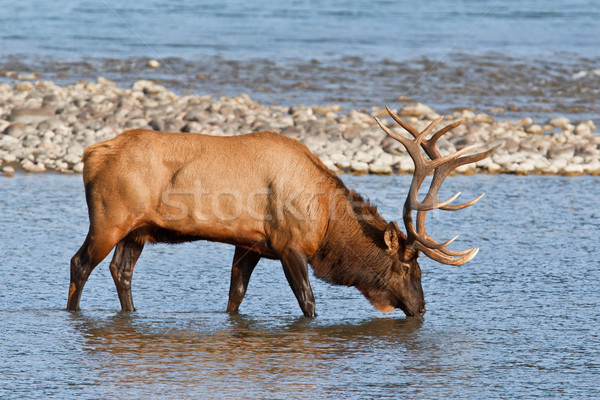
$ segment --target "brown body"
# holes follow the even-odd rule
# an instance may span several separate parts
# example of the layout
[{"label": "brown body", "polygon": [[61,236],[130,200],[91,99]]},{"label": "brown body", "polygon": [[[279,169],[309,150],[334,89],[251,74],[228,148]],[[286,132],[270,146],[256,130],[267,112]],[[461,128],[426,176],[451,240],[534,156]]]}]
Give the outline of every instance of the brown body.
[{"label": "brown body", "polygon": [[251,273],[261,257],[278,259],[305,315],[315,316],[315,303],[308,277],[308,263],[312,265],[316,275],[332,283],[357,287],[378,309],[387,312],[399,307],[408,315],[422,315],[425,311],[416,250],[409,248],[407,240],[394,223],[388,223],[356,193],[351,191],[314,155],[300,142],[272,132],[261,132],[229,137],[218,137],[188,133],[165,133],[132,129],[108,141],[89,146],[85,151],[83,176],[91,226],[84,244],[71,261],[71,281],[67,309],[78,309],[83,286],[94,267],[116,247],[110,267],[124,311],[132,310],[131,281],[134,266],[146,242],[162,242],[175,243],[193,240],[207,240],[228,243],[236,246],[231,275],[228,312],[236,312],[245,294]]},{"label": "brown body", "polygon": [[[323,199],[313,203],[306,201],[324,191],[318,186],[327,177],[329,187],[335,188],[336,179],[328,173],[327,168],[299,142],[271,132],[262,132],[230,137],[218,137],[189,133],[165,133],[142,130],[133,130],[124,133],[111,140],[91,146],[86,150],[84,178],[92,227],[111,227],[116,235],[122,237],[133,230],[141,228],[136,235],[140,241],[176,241],[191,238],[224,242],[250,249],[270,258],[279,258],[284,249],[293,247],[310,256],[315,252],[324,234],[328,219],[327,208],[320,204]],[[298,209],[306,214],[304,219],[290,218],[277,218],[277,208],[282,203],[289,209]]]}]

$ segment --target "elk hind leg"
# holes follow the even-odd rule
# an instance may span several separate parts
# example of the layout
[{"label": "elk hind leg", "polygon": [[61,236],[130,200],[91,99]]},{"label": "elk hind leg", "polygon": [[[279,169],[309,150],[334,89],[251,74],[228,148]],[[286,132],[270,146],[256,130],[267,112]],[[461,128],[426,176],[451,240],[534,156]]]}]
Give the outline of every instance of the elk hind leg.
[{"label": "elk hind leg", "polygon": [[134,235],[130,234],[118,243],[115,249],[113,257],[110,266],[110,271],[115,284],[120,302],[122,311],[135,311],[133,303],[131,289],[131,283],[134,267],[143,249],[143,242],[137,241]]},{"label": "elk hind leg", "polygon": [[118,235],[111,234],[93,235],[90,230],[83,244],[76,254],[72,257],[70,265],[70,283],[67,306],[67,310],[75,311],[79,309],[79,305],[83,288],[92,271],[108,254],[116,244],[118,240],[113,239]]},{"label": "elk hind leg", "polygon": [[229,298],[227,309],[227,313],[237,313],[240,305],[245,295],[252,272],[260,259],[260,255],[257,253],[240,247],[236,247],[232,265]]}]

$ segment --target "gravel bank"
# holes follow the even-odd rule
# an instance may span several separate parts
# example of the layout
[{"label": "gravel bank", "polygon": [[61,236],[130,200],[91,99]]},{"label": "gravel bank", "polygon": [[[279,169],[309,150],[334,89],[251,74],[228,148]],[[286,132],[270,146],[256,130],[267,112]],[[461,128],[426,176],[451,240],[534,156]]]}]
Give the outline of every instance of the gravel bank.
[{"label": "gravel bank", "polygon": [[[84,148],[90,144],[109,139],[127,129],[142,128],[174,132],[180,131],[204,133],[214,135],[234,135],[251,131],[272,130],[303,141],[334,172],[388,174],[413,172],[412,161],[401,145],[390,138],[375,124],[373,116],[387,117],[384,107],[373,107],[370,111],[344,110],[338,105],[282,107],[259,104],[244,93],[232,98],[213,99],[209,96],[180,96],[150,81],[140,79],[127,89],[119,88],[115,83],[100,77],[97,82],[82,82],[62,87],[48,81],[16,81],[12,84],[0,83],[0,168],[6,176],[20,169],[30,172],[56,171],[66,173],[81,172],[83,167],[81,160]],[[440,126],[461,118],[466,122],[443,137],[438,145],[443,155],[471,144],[501,140],[505,144],[491,158],[459,168],[460,173],[500,173],[525,174],[600,175],[600,138],[592,121],[573,122],[561,116],[544,122],[526,118],[516,121],[499,121],[486,114],[476,114],[466,109],[446,116]],[[438,116],[435,111],[420,103],[407,103],[398,111],[410,124],[421,129]],[[402,131],[391,119],[385,119],[388,126]]]}]

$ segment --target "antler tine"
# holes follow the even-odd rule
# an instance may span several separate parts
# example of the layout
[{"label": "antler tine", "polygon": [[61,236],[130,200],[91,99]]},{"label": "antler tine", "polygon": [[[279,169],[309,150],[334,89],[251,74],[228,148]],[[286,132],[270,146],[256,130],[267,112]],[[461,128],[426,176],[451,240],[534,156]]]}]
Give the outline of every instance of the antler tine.
[{"label": "antler tine", "polygon": [[444,209],[447,207],[453,207],[450,204],[460,196],[461,192],[459,192],[447,200],[440,202],[437,198],[431,197],[427,197],[421,202],[418,201],[416,194],[414,196],[410,196],[409,207],[411,210],[420,211],[430,211],[436,209]]},{"label": "antler tine", "polygon": [[478,254],[479,248],[475,248],[469,249],[468,253],[462,256],[458,257],[449,256],[435,250],[433,250],[419,244],[415,247],[421,251],[425,254],[430,258],[441,263],[448,265],[460,266],[466,263],[472,259]]},{"label": "antler tine", "polygon": [[[428,140],[424,139],[421,144],[426,153],[432,159],[437,158],[440,156],[435,146],[438,139],[445,134],[456,127],[464,123],[462,119],[446,126],[438,131]],[[421,134],[418,130],[404,121],[386,105],[386,109],[389,115],[415,138],[416,138]],[[444,118],[439,116],[435,121],[430,124],[426,129],[427,130],[431,128],[428,133]]]},{"label": "antler tine", "polygon": [[[486,158],[495,152],[502,144],[499,144],[485,151],[478,153],[473,154],[458,158],[454,161],[449,163],[450,168],[451,170],[459,166],[475,162],[482,160]],[[476,144],[474,145],[468,146],[462,149],[453,155],[462,155],[478,147],[485,146],[482,144]]]},{"label": "antler tine", "polygon": [[426,153],[432,160],[441,157],[440,152],[436,149],[435,145],[438,139],[446,133],[452,129],[462,124],[464,121],[460,120],[446,126],[435,133],[430,139],[426,140],[421,144],[423,148]]},{"label": "antler tine", "polygon": [[435,133],[428,141],[428,147],[429,147],[437,152],[437,149],[435,149],[435,145],[438,139],[442,136],[448,132],[464,123],[464,121],[462,120],[458,120],[453,123],[446,126]]},{"label": "antler tine", "polygon": [[446,248],[448,245],[458,238],[458,235],[443,243],[439,243],[425,232],[425,222],[426,212],[419,211],[417,214],[417,233],[418,231],[417,239],[420,243],[432,249],[438,250],[442,252],[447,255],[454,256],[461,256],[469,253],[471,249],[460,251],[453,251]]},{"label": "antler tine", "polygon": [[[437,193],[447,175],[457,167],[466,164],[479,161],[491,155],[502,144],[500,144],[486,151],[472,155],[459,158],[451,161],[447,164],[441,166],[435,170],[434,177],[429,190],[428,195],[432,195],[438,205],[438,208],[448,211],[454,211],[463,209],[476,203],[483,197],[485,193],[483,193],[471,201],[456,205],[450,205],[451,202],[459,196],[456,195],[444,202],[440,202],[437,199]],[[477,145],[473,146],[469,146],[471,151],[471,149],[477,147]]]},{"label": "antler tine", "polygon": [[411,141],[403,136],[391,130],[382,124],[382,122],[376,117],[374,117],[375,120],[380,127],[381,128],[386,132],[386,134],[394,139],[399,141],[400,142],[408,149],[409,146]]},{"label": "antler tine", "polygon": [[441,207],[440,208],[440,209],[448,211],[454,211],[458,210],[463,209],[472,205],[479,201],[480,199],[484,197],[485,193],[483,193],[476,198],[468,202],[463,203],[458,205],[448,205]]},{"label": "antler tine", "polygon": [[421,137],[425,138],[435,127],[436,126],[442,121],[444,117],[442,116],[440,116],[434,120],[420,133],[419,137]]},{"label": "antler tine", "polygon": [[[424,230],[424,215],[421,219],[421,214],[426,214],[426,211],[419,211],[417,214],[417,228],[416,230],[412,221],[412,216],[409,215],[407,218],[408,222],[406,225],[408,237],[418,241],[429,248],[434,249],[442,249],[451,243],[458,238],[458,235],[443,243],[439,243],[429,236]],[[459,253],[464,254],[461,252],[452,252],[453,253]],[[445,250],[451,252],[451,251],[444,249]]]},{"label": "antler tine", "polygon": [[414,226],[411,225],[411,229],[407,228],[410,237],[414,238],[414,242],[413,247],[424,252],[426,255],[435,260],[446,264],[457,265],[462,265],[474,257],[478,250],[477,248],[473,248],[460,251],[453,251],[446,248],[445,247],[454,241],[458,236],[458,235],[443,243],[439,243],[432,238],[424,231],[424,217],[425,212],[418,212],[418,226],[423,226],[423,227],[418,229],[419,233],[417,234],[414,230]]},{"label": "antler tine", "polygon": [[[420,170],[423,168],[430,170],[424,165],[427,161],[423,159],[420,153],[419,144],[425,135],[422,135],[422,133],[418,133],[414,140],[411,140],[391,130],[385,126],[383,124],[377,117],[373,117],[377,123],[389,136],[403,144],[407,150],[413,160],[415,164],[415,170]],[[426,172],[424,176],[428,175]],[[415,134],[412,131],[411,134]],[[414,132],[414,128],[410,127],[412,128]],[[396,116],[396,118],[400,118]],[[420,186],[420,182],[418,185]]]},{"label": "antler tine", "polygon": [[[499,146],[474,154],[468,154],[481,145],[468,146],[450,155],[441,156],[435,146],[440,137],[464,122],[457,121],[444,127],[433,134],[430,139],[425,139],[444,118],[440,117],[433,121],[421,132],[404,121],[386,106],[387,111],[393,119],[413,136],[412,140],[392,131],[386,127],[376,118],[377,123],[389,136],[399,141],[405,146],[415,165],[415,169],[412,180],[410,190],[404,205],[403,217],[408,237],[407,247],[420,251],[432,259],[445,264],[454,265],[461,265],[472,259],[478,252],[477,247],[461,251],[453,251],[446,248],[457,236],[443,243],[439,243],[428,235],[425,230],[426,213],[432,209],[455,210],[461,209],[472,205],[482,198],[483,194],[473,200],[457,205],[450,204],[459,196],[460,192],[446,201],[440,202],[438,198],[438,192],[445,178],[458,166],[479,161],[491,155]],[[433,178],[428,191],[422,202],[418,202],[418,191],[426,176],[433,171]],[[412,211],[417,211],[417,223],[416,230],[412,217]],[[425,159],[420,150],[421,146],[430,160]]]},{"label": "antler tine", "polygon": [[482,153],[478,153],[473,155],[467,156],[461,158],[461,156],[473,150],[482,146],[482,144],[476,144],[467,146],[460,150],[454,153],[444,156],[438,157],[431,161],[431,168],[434,169],[445,164],[453,167],[449,169],[453,169],[458,166],[475,161],[468,161],[481,154]]},{"label": "antler tine", "polygon": [[[457,167],[469,163],[478,161],[487,157],[495,151],[501,144],[500,144],[490,149],[480,153],[451,160],[454,157],[448,157],[451,161],[447,164],[441,166],[435,170],[434,177],[430,186],[430,188],[426,197],[430,196],[434,199],[433,202],[438,204],[438,207],[433,207],[449,211],[453,211],[462,209],[474,204],[484,196],[484,193],[471,201],[456,205],[449,205],[453,200],[457,198],[459,193],[448,200],[440,203],[437,197],[437,193],[443,182],[449,173]],[[478,147],[478,145],[473,145],[467,151],[467,148],[460,150],[467,152],[473,148]],[[454,154],[455,155],[461,152],[459,152]]]},{"label": "antler tine", "polygon": [[385,107],[389,115],[400,125],[410,133],[411,133],[414,138],[418,136],[420,132],[415,128],[405,122],[386,105]]},{"label": "antler tine", "polygon": [[[424,131],[420,132],[415,128],[404,121],[386,105],[386,109],[388,113],[394,120],[411,134],[415,138],[421,136],[426,137],[434,128],[438,124],[443,120],[442,116],[438,117],[427,126]],[[423,138],[423,143],[427,142]],[[441,129],[445,130],[446,128]]]}]

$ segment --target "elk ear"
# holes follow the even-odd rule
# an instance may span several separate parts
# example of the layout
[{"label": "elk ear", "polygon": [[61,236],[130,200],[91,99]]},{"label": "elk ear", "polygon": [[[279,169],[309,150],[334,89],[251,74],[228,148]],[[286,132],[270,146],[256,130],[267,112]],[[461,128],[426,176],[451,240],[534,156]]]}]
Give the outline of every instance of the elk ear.
[{"label": "elk ear", "polygon": [[396,222],[390,222],[387,226],[384,235],[384,240],[387,247],[390,251],[397,252],[400,246],[400,232]]}]

